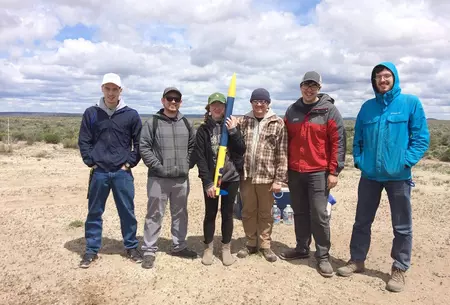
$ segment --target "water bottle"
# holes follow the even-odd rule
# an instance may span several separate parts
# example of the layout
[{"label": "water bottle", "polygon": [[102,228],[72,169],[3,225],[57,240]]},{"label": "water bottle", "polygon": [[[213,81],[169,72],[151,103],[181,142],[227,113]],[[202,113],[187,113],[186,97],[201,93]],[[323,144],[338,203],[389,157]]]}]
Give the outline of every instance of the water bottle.
[{"label": "water bottle", "polygon": [[331,216],[331,213],[332,207],[336,202],[335,198],[330,194],[329,193],[327,207],[327,212],[328,216]]},{"label": "water bottle", "polygon": [[275,224],[276,224],[280,223],[281,217],[281,212],[279,208],[277,206],[275,202],[274,203],[272,209],[272,215],[274,223]]},{"label": "water bottle", "polygon": [[289,225],[293,224],[294,213],[293,209],[292,209],[290,204],[287,204],[287,205],[283,212],[283,221],[284,223]]}]

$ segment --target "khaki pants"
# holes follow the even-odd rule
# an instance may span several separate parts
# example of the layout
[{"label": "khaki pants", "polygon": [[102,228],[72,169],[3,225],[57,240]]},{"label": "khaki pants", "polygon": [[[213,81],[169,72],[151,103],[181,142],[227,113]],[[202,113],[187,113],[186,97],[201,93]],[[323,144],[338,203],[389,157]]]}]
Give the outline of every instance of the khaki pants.
[{"label": "khaki pants", "polygon": [[272,184],[252,184],[250,178],[240,182],[240,192],[243,205],[242,212],[242,218],[244,230],[247,238],[247,246],[256,247],[258,246],[258,240],[257,236],[259,232],[259,248],[266,249],[270,248],[271,236],[273,224],[273,219],[271,213],[271,211],[274,200],[272,193],[270,190]]}]

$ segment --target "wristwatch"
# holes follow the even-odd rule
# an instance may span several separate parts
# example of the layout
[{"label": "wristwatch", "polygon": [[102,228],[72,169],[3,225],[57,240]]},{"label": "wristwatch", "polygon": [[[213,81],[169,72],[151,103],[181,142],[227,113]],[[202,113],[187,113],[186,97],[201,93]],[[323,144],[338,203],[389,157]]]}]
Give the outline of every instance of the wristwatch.
[{"label": "wristwatch", "polygon": [[126,164],[125,162],[125,167],[128,169],[130,169],[131,165],[127,162]]}]

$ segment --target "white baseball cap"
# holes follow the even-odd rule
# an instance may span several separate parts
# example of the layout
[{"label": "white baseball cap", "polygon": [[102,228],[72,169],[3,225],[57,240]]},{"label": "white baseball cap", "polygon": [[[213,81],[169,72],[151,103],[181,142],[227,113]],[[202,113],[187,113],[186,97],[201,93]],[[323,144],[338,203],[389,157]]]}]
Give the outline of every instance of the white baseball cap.
[{"label": "white baseball cap", "polygon": [[114,73],[106,73],[103,78],[102,85],[109,83],[112,83],[118,86],[118,87],[122,87],[121,80],[120,76]]}]

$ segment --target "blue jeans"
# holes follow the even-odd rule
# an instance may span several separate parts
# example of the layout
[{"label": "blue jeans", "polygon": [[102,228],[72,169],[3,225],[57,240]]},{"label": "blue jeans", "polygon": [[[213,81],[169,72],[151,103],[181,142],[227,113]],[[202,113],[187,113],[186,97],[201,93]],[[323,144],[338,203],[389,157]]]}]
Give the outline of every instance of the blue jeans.
[{"label": "blue jeans", "polygon": [[371,236],[371,226],[373,222],[380,202],[382,190],[385,189],[389,200],[394,238],[391,252],[391,256],[394,260],[393,267],[406,271],[410,266],[412,246],[412,217],[410,195],[411,197],[411,186],[409,181],[391,181],[379,182],[361,177],[358,189],[358,199],[357,208],[350,246],[351,260],[358,262],[365,261],[370,246]]},{"label": "blue jeans", "polygon": [[105,209],[105,205],[111,189],[112,189],[113,195],[120,219],[121,225],[121,229],[124,245],[127,250],[138,247],[138,241],[136,237],[137,223],[134,211],[134,197],[135,193],[134,186],[134,180],[131,171],[119,170],[115,172],[107,172],[97,167],[94,171],[89,188],[88,210],[88,214],[85,225],[86,253],[94,254],[98,252],[101,246],[102,238],[102,215]]}]

